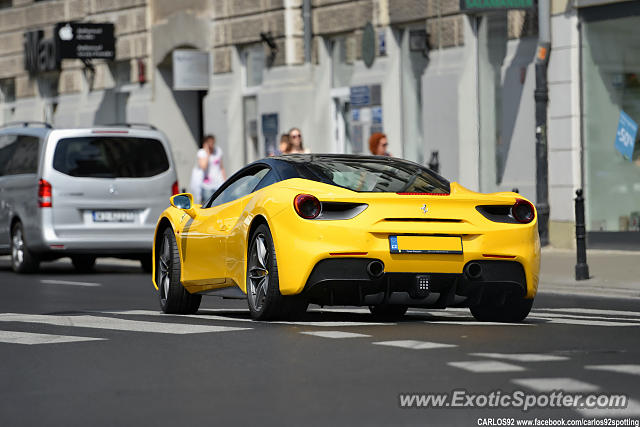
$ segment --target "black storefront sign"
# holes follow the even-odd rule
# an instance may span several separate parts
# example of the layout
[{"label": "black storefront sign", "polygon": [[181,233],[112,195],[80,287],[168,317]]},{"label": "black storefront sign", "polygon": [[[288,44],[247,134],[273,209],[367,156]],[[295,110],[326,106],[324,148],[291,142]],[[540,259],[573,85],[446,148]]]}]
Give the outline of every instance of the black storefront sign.
[{"label": "black storefront sign", "polygon": [[488,11],[503,10],[526,9],[531,9],[535,7],[535,3],[534,0],[460,0],[460,12],[477,12]]},{"label": "black storefront sign", "polygon": [[33,73],[60,70],[60,59],[54,39],[44,39],[44,32],[41,30],[29,31],[24,33],[24,62],[25,68],[29,73]]},{"label": "black storefront sign", "polygon": [[54,32],[60,58],[65,59],[100,59],[111,60],[115,59],[115,47],[114,24],[110,23],[85,23],[66,22],[66,23],[57,23]]},{"label": "black storefront sign", "polygon": [[60,71],[62,59],[80,59],[84,61],[94,59],[115,60],[115,47],[114,24],[110,23],[79,23],[65,22],[56,24],[52,38],[45,39],[43,30],[28,31],[24,33],[24,67],[31,74],[50,71]]}]

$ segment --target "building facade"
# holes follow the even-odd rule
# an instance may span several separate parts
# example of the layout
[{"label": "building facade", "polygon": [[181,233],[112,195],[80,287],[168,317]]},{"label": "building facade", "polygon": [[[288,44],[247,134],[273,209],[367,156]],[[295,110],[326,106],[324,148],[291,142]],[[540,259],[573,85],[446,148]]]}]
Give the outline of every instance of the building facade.
[{"label": "building facade", "polygon": [[[391,154],[424,164],[438,165],[441,174],[472,189],[488,192],[515,189],[535,201],[535,59],[537,39],[537,12],[532,8],[520,10],[460,10],[461,0],[110,0],[15,0],[0,3],[0,123],[21,120],[45,120],[57,126],[84,126],[122,122],[151,123],[166,133],[171,141],[182,188],[186,187],[201,135],[213,132],[223,149],[225,166],[231,172],[276,150],[279,135],[296,126],[302,130],[305,147],[313,152],[366,153],[371,132],[386,132]],[[596,241],[609,232],[633,240],[638,217],[638,167],[634,160],[604,159],[603,151],[613,148],[619,107],[638,122],[637,61],[637,2],[614,2],[587,0],[552,0],[552,42],[549,69],[549,167],[552,245],[570,247],[573,241],[573,192],[584,186],[587,198],[587,226]],[[114,61],[92,61],[89,67],[78,60],[63,60],[61,70],[30,74],[24,68],[25,32],[39,28],[48,36],[56,23],[70,21],[114,22],[117,52]],[[603,77],[611,67],[617,69],[614,83]],[[615,188],[625,192],[621,200],[614,198]]]}]

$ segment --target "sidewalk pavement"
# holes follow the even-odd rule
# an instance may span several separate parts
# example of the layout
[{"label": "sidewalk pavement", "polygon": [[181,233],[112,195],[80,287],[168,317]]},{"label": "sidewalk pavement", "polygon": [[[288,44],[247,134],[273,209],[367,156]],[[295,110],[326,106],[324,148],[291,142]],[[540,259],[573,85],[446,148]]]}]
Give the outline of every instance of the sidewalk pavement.
[{"label": "sidewalk pavement", "polygon": [[640,252],[609,250],[587,250],[587,259],[590,278],[587,280],[575,281],[576,251],[546,247],[542,249],[540,278],[538,292],[559,294],[640,299]]}]

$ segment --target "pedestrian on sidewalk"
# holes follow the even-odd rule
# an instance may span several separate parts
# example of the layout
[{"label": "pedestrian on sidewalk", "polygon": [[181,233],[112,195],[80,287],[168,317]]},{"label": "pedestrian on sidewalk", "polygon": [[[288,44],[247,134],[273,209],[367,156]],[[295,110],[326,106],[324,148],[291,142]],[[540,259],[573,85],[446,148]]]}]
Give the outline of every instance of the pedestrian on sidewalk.
[{"label": "pedestrian on sidewalk", "polygon": [[289,134],[288,132],[290,147],[290,151],[286,154],[305,153],[309,153],[309,150],[303,147],[303,142],[301,132],[299,128],[295,127],[290,129]]},{"label": "pedestrian on sidewalk", "polygon": [[388,146],[387,136],[383,133],[377,132],[371,135],[369,139],[369,145],[370,151],[373,155],[386,156],[392,156],[387,150]]},{"label": "pedestrian on sidewalk", "polygon": [[289,135],[285,133],[281,135],[279,145],[279,150],[280,154],[289,154],[291,149],[291,143],[290,145]]},{"label": "pedestrian on sidewalk", "polygon": [[196,164],[192,172],[191,185],[191,191],[197,203],[205,203],[211,196],[222,184],[226,179],[226,172],[223,165],[223,154],[222,149],[216,146],[216,139],[214,135],[209,134],[202,137],[202,148],[198,150],[196,158]]}]

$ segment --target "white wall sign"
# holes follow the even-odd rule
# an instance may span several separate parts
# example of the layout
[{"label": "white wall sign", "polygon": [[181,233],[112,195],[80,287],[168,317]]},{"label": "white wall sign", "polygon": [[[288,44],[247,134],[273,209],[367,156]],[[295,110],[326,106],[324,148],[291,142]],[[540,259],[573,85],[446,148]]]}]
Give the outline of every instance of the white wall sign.
[{"label": "white wall sign", "polygon": [[209,87],[210,62],[209,53],[196,50],[175,50],[172,52],[173,74],[173,90],[207,90]]}]

